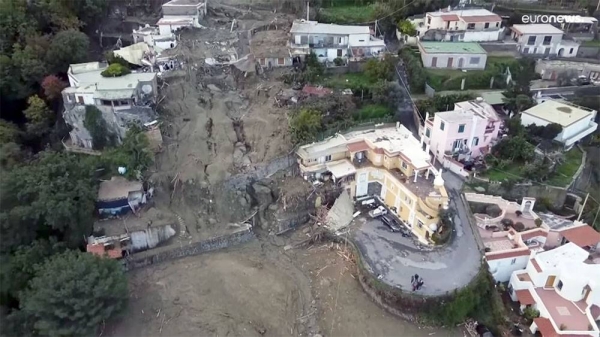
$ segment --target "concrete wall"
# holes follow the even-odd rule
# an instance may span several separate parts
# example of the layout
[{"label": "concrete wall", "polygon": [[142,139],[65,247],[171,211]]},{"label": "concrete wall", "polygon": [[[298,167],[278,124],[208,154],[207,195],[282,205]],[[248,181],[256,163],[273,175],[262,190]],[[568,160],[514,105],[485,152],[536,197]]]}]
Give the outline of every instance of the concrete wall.
[{"label": "concrete wall", "polygon": [[590,47],[580,46],[577,53],[577,57],[580,58],[585,58],[600,59],[600,47]]},{"label": "concrete wall", "polygon": [[[161,251],[154,254],[143,255],[142,257],[138,257],[134,254],[128,259],[124,261],[124,266],[127,271],[143,267],[154,264],[189,256],[197,255],[202,253],[230,247],[239,244],[247,242],[255,238],[253,231],[250,229],[245,229],[234,233],[222,236],[211,238],[207,240],[193,243],[185,246],[178,247],[168,250]],[[147,252],[152,254],[152,251]]]},{"label": "concrete wall", "polygon": [[495,260],[491,260],[487,261],[490,271],[492,275],[497,282],[508,282],[511,276],[514,271],[521,270],[525,269],[530,258],[529,254],[524,256],[519,256],[512,258],[499,259]]}]

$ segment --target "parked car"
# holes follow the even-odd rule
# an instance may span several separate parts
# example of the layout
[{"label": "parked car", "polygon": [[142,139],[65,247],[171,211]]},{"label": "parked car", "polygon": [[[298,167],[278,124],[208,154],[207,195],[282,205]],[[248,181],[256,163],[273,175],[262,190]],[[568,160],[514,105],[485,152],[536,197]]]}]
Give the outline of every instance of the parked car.
[{"label": "parked car", "polygon": [[402,232],[402,228],[400,226],[397,222],[397,221],[387,215],[383,215],[381,218],[382,222],[388,227],[389,227],[390,231],[395,232]]},{"label": "parked car", "polygon": [[375,209],[369,212],[369,216],[373,218],[376,218],[383,215],[387,214],[387,210],[385,207],[381,206],[380,206]]}]

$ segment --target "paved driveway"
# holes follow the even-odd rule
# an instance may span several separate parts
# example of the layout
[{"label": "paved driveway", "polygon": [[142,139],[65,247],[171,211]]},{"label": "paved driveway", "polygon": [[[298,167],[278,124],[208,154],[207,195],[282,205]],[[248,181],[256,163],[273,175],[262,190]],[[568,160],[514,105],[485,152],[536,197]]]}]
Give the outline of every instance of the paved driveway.
[{"label": "paved driveway", "polygon": [[450,206],[456,210],[454,239],[449,246],[430,250],[419,249],[412,240],[397,233],[391,233],[380,220],[357,220],[358,229],[353,231],[354,239],[365,258],[368,267],[374,275],[380,275],[382,281],[393,286],[400,287],[406,291],[411,291],[411,275],[417,274],[423,278],[424,286],[416,292],[429,296],[437,296],[464,286],[478,273],[482,255],[478,248],[467,218],[467,214],[459,195],[462,184],[462,180],[452,173],[444,172],[443,176],[450,199]]}]

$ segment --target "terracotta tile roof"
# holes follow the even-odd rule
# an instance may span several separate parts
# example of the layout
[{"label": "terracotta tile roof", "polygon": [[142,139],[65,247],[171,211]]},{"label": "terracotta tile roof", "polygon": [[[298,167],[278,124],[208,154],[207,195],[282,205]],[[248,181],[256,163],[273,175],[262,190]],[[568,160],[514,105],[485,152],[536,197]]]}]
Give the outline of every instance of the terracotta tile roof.
[{"label": "terracotta tile roof", "polygon": [[360,142],[351,143],[347,145],[348,150],[351,152],[356,152],[368,150],[369,148],[368,144],[364,141],[360,141]]},{"label": "terracotta tile roof", "polygon": [[512,250],[504,252],[495,253],[495,255],[492,251],[491,253],[486,253],[485,259],[489,261],[501,259],[518,257],[521,256],[529,256],[531,253],[529,249],[525,249],[527,250]]},{"label": "terracotta tile roof", "polygon": [[115,249],[105,251],[103,245],[98,245],[88,244],[87,247],[87,252],[103,257],[108,254],[108,257],[113,259],[117,259],[122,257],[122,253],[119,251]]},{"label": "terracotta tile roof", "polygon": [[523,241],[525,241],[535,237],[540,236],[547,237],[548,233],[548,232],[541,228],[535,228],[537,229],[532,229],[521,233],[521,237]]},{"label": "terracotta tile roof", "polygon": [[541,268],[535,259],[531,259],[530,261],[533,265],[537,272],[542,272],[542,269]]},{"label": "terracotta tile roof", "polygon": [[534,322],[537,326],[539,332],[541,333],[542,337],[554,337],[558,336],[558,335],[549,319],[539,317],[541,318],[536,318],[535,317]]},{"label": "terracotta tile roof", "polygon": [[459,17],[457,15],[453,14],[448,14],[446,15],[441,15],[442,20],[445,21],[458,21],[459,19]]},{"label": "terracotta tile roof", "polygon": [[501,21],[501,20],[500,16],[496,15],[486,15],[484,16],[462,16],[461,19],[465,22],[469,23],[486,22],[492,22]]},{"label": "terracotta tile roof", "polygon": [[521,305],[532,305],[536,303],[531,293],[528,289],[523,289],[525,290],[518,290],[515,292],[518,300],[519,301]]},{"label": "terracotta tile roof", "polygon": [[595,230],[589,225],[585,225],[567,229],[560,231],[560,234],[570,242],[575,244],[580,247],[594,246],[600,243],[600,233]]}]

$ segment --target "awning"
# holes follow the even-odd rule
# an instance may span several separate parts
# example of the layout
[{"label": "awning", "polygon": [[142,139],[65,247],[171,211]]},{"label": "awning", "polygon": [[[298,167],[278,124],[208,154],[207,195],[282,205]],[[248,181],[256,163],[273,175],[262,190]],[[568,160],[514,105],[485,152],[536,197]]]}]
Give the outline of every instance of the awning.
[{"label": "awning", "polygon": [[334,178],[339,179],[349,175],[355,174],[356,170],[354,166],[347,160],[340,160],[342,161],[331,162],[326,165],[328,171],[332,174]]}]

